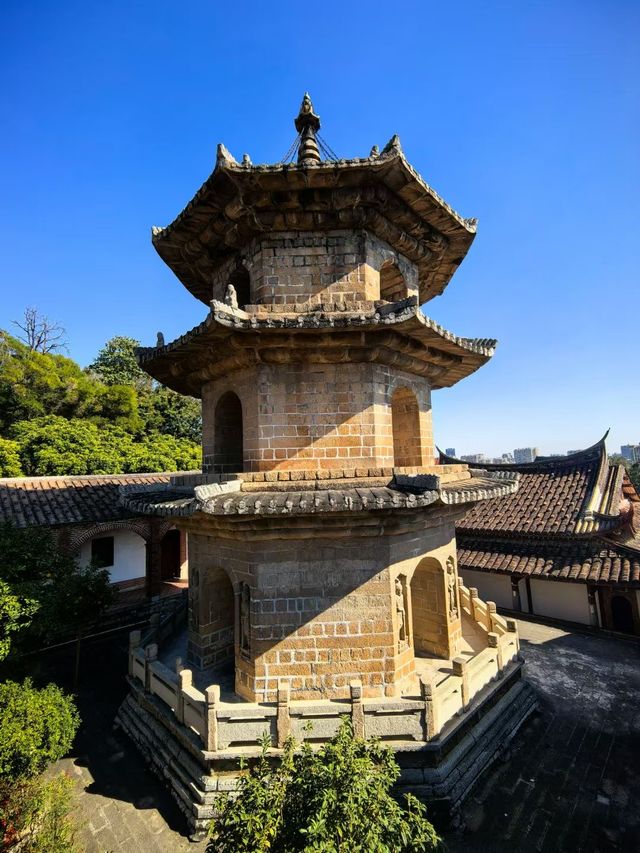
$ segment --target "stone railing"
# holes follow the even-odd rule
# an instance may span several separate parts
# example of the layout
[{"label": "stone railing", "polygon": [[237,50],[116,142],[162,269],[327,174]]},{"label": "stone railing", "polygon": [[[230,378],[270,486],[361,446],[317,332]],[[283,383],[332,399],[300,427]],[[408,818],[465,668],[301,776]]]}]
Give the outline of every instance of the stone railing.
[{"label": "stone railing", "polygon": [[130,635],[129,676],[144,686],[144,692],[157,698],[172,711],[177,721],[196,733],[206,753],[216,754],[257,749],[266,732],[273,746],[282,747],[288,735],[292,735],[299,741],[324,742],[336,733],[342,716],[346,714],[351,717],[356,734],[383,740],[422,743],[435,739],[448,722],[468,710],[476,696],[493,681],[499,680],[519,657],[518,635],[515,620],[506,620],[496,614],[490,603],[478,602],[476,591],[460,586],[461,602],[465,611],[473,610],[475,621],[487,630],[487,646],[470,657],[455,657],[450,671],[419,679],[417,695],[394,698],[364,699],[361,681],[351,681],[349,700],[290,701],[289,683],[283,680],[279,683],[277,703],[226,702],[222,700],[219,685],[211,685],[203,692],[194,687],[192,672],[178,661],[175,672],[157,659],[157,644],[140,646],[140,632],[135,631]]}]

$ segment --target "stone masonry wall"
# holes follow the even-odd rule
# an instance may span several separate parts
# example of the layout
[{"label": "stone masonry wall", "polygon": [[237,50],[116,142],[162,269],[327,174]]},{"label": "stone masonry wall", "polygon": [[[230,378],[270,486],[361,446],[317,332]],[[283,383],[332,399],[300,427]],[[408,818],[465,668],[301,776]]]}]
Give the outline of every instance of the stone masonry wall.
[{"label": "stone masonry wall", "polygon": [[251,471],[394,467],[394,451],[392,396],[398,388],[406,389],[414,395],[418,411],[419,436],[414,436],[412,466],[431,465],[434,460],[430,391],[426,380],[388,366],[365,363],[307,364],[264,365],[244,370],[210,383],[203,388],[203,462],[205,471],[215,471],[215,412],[217,401],[230,389],[237,394],[242,404],[244,471]]},{"label": "stone masonry wall", "polygon": [[306,304],[311,307],[324,303],[343,304],[380,299],[380,269],[386,263],[395,263],[404,279],[404,293],[399,292],[398,299],[418,294],[418,274],[415,266],[385,243],[366,231],[344,231],[323,232],[283,232],[255,239],[237,258],[228,260],[214,275],[212,283],[212,298],[222,301],[232,273],[239,263],[243,264],[251,277],[251,304],[299,305]]},{"label": "stone masonry wall", "polygon": [[[234,617],[236,692],[250,701],[275,701],[279,679],[288,680],[293,699],[347,698],[351,679],[362,679],[365,696],[395,696],[413,672],[413,621],[410,596],[412,575],[425,552],[442,566],[455,551],[453,519],[432,518],[432,526],[392,535],[367,534],[341,534],[296,538],[294,530],[277,534],[277,538],[257,538],[259,534],[248,530],[236,539],[202,532],[194,520],[189,531],[189,562],[195,587],[192,605],[198,615],[191,620],[190,659],[195,666],[210,666],[219,652],[220,597],[227,601],[230,584],[236,593]],[[240,654],[238,591],[244,582],[251,590],[249,659]],[[406,642],[400,642],[400,618],[396,608],[395,579],[400,576],[407,592],[405,618]],[[360,521],[353,517],[354,533]],[[453,623],[450,630],[455,633],[460,627]]]}]

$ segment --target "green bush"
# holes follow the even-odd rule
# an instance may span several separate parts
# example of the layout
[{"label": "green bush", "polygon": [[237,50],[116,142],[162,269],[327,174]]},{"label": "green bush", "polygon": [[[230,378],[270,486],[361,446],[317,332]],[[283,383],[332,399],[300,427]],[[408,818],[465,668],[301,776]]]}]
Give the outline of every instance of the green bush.
[{"label": "green bush", "polygon": [[275,764],[269,761],[267,742],[258,762],[241,776],[237,796],[224,795],[219,802],[220,814],[211,824],[207,853],[295,853],[420,853],[439,849],[440,841],[431,823],[427,820],[425,807],[413,796],[407,795],[403,806],[389,793],[400,772],[391,751],[375,740],[367,741],[354,737],[350,720],[345,716],[335,737],[315,753],[307,743],[297,752],[294,740],[287,741],[281,761]]},{"label": "green bush", "polygon": [[40,773],[51,763],[59,759],[69,751],[79,724],[79,716],[72,699],[64,694],[60,688],[52,684],[40,689],[33,687],[31,680],[27,679],[22,683],[7,681],[0,684],[0,780],[9,782]]},{"label": "green bush", "polygon": [[0,782],[0,839],[3,850],[19,849],[21,853],[81,853],[75,842],[75,827],[70,817],[73,782],[69,777],[62,773],[48,780],[40,776],[32,779],[24,779],[12,784]]}]

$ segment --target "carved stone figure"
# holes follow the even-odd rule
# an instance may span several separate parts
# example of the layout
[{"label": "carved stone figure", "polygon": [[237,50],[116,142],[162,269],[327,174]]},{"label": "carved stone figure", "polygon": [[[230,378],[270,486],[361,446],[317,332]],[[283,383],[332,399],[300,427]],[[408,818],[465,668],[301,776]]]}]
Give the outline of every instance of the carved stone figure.
[{"label": "carved stone figure", "polygon": [[398,628],[398,650],[401,651],[407,647],[407,630],[406,621],[405,598],[402,580],[396,577],[395,584],[395,600]]},{"label": "carved stone figure", "polygon": [[236,290],[233,284],[229,283],[227,287],[224,300],[225,304],[235,309],[239,308],[238,307],[238,302]]},{"label": "carved stone figure", "polygon": [[242,582],[240,593],[240,651],[248,654],[250,650],[250,587],[246,584]]},{"label": "carved stone figure", "polygon": [[156,347],[161,347],[165,346],[165,341],[164,336],[162,332],[158,332],[157,335],[157,342]]},{"label": "carved stone figure", "polygon": [[447,585],[449,604],[449,613],[451,618],[456,618],[458,615],[457,592],[457,582],[455,570],[455,562],[452,556],[448,557],[446,565],[447,569]]}]

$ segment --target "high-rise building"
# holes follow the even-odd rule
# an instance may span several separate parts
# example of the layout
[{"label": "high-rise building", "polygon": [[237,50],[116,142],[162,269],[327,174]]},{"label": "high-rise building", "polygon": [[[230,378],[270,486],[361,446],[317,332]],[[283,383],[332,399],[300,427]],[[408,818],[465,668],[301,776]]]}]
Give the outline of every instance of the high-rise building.
[{"label": "high-rise building", "polygon": [[538,448],[534,447],[530,448],[518,448],[513,451],[514,459],[516,464],[522,464],[534,461],[539,454]]},{"label": "high-rise building", "polygon": [[631,444],[621,446],[621,456],[631,462],[640,462],[640,445],[629,445]]},{"label": "high-rise building", "polygon": [[456,452],[455,448],[446,448],[445,452],[447,456],[454,457],[456,457]]}]

